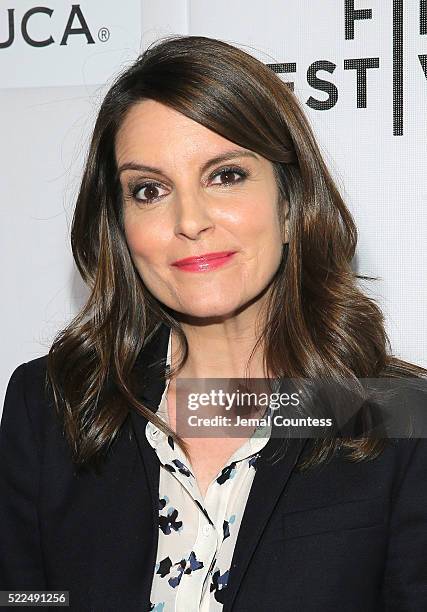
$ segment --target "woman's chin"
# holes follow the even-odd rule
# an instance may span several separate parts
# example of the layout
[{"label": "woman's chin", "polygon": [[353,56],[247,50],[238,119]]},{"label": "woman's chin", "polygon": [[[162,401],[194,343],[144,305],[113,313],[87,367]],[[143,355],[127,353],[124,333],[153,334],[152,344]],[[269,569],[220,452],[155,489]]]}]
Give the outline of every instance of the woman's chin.
[{"label": "woman's chin", "polygon": [[198,304],[195,299],[192,303],[185,306],[181,305],[173,309],[185,318],[204,319],[216,318],[225,319],[236,315],[236,311],[240,308],[241,304],[237,301],[233,303],[211,303],[213,302],[207,303],[205,302]]}]

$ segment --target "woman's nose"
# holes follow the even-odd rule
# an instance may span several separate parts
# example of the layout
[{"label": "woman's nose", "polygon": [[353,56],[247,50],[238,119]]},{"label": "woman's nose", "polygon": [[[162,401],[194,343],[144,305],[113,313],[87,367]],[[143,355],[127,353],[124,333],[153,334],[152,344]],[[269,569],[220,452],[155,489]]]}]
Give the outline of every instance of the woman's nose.
[{"label": "woman's nose", "polygon": [[195,192],[188,192],[183,195],[177,196],[175,204],[175,234],[181,234],[193,239],[196,239],[201,232],[205,231],[214,226],[213,221],[209,212],[206,199],[202,195]]}]

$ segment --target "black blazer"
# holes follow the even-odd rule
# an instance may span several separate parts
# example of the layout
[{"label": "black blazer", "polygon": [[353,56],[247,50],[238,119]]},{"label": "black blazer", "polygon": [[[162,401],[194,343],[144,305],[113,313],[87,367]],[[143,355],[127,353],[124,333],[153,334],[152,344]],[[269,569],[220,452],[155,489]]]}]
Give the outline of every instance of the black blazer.
[{"label": "black blazer", "polygon": [[[307,440],[291,439],[285,458],[274,464],[267,459],[281,441],[272,437],[262,451],[237,540],[228,585],[224,592],[224,612],[367,612],[372,611],[427,612],[427,448],[426,439],[395,439],[376,460],[351,464],[338,454],[331,462],[304,473],[294,470],[297,459],[309,451]],[[62,589],[70,591],[70,610],[78,612],[147,612],[150,608],[150,594],[158,534],[158,496],[159,462],[145,436],[146,420],[132,408],[100,476],[92,470],[77,475],[50,400],[43,395],[46,356],[21,365],[15,370],[8,385],[0,434],[0,590]],[[165,359],[169,330],[164,324],[138,357],[138,364],[143,367],[157,359]],[[156,410],[165,384],[153,377],[142,398],[150,409]]]}]

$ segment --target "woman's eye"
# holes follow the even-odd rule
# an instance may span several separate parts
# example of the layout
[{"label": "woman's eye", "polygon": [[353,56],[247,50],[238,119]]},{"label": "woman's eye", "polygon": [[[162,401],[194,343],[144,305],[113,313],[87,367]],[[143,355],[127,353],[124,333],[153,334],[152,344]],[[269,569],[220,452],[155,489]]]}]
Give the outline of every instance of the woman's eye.
[{"label": "woman's eye", "polygon": [[[224,168],[214,174],[212,178],[220,177],[220,182],[214,183],[214,184],[226,186],[231,185],[235,183],[241,182],[245,178],[247,177],[247,172],[239,168],[229,167],[231,168]],[[238,177],[236,181],[236,177],[235,179],[236,174]]]},{"label": "woman's eye", "polygon": [[161,185],[153,182],[148,182],[143,184],[135,186],[132,190],[132,197],[136,200],[143,203],[149,203],[154,201],[158,199],[161,195],[160,190],[162,189]]},{"label": "woman's eye", "polygon": [[[161,193],[162,189],[166,191],[161,184],[152,181],[133,185],[129,185],[129,190],[132,198],[140,203],[148,204],[159,200],[164,194]],[[214,173],[211,177],[211,181],[215,178],[220,180],[212,183],[215,185],[226,186],[226,187],[241,182],[248,176],[248,172],[238,167],[226,167]]]}]

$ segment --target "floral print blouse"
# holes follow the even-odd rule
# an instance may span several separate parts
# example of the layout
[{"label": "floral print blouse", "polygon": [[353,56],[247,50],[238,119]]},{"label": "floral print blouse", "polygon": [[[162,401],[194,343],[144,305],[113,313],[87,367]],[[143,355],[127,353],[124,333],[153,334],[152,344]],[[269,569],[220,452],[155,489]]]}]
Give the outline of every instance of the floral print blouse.
[{"label": "floral print blouse", "polygon": [[[204,499],[200,493],[197,482],[185,456],[177,444],[149,421],[146,427],[146,438],[154,449],[160,462],[158,540],[157,558],[154,570],[150,601],[150,610],[156,612],[211,612],[222,610],[223,597],[227,586],[232,557],[241,521],[254,477],[260,450],[267,444],[271,431],[270,427],[258,428],[254,433],[230,458],[209,485]],[[157,411],[158,415],[168,423],[167,398],[168,380]],[[167,367],[170,367],[171,339],[170,334],[167,356]]]}]

